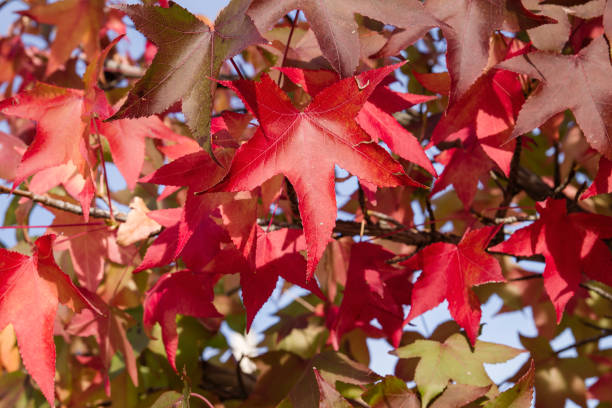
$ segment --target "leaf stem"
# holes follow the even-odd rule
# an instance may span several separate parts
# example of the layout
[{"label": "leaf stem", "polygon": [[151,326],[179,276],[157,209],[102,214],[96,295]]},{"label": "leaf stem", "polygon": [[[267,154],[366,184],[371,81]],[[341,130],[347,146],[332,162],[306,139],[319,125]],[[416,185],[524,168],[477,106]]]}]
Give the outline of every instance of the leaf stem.
[{"label": "leaf stem", "polygon": [[[18,189],[13,189],[0,185],[0,194],[13,194],[19,196],[28,198],[35,202],[43,204],[49,207],[79,215],[83,214],[82,208],[78,205],[59,199],[52,198],[48,196],[44,195],[35,194],[29,191]],[[111,219],[110,212],[93,206],[89,211],[89,215],[93,218],[104,219]],[[127,219],[127,214],[120,212],[115,212],[115,220],[119,222],[125,222]]]},{"label": "leaf stem", "polygon": [[192,392],[191,391],[190,396],[193,397],[197,398],[201,400],[210,408],[215,408],[213,404],[206,398],[200,394]]},{"label": "leaf stem", "polygon": [[231,63],[241,80],[245,80],[245,76],[243,74],[240,68],[235,61],[234,58],[231,58],[229,59]]},{"label": "leaf stem", "polygon": [[91,120],[94,128],[97,141],[100,158],[100,162],[103,170],[103,175],[108,199],[108,203],[110,216],[111,221],[115,222],[115,218],[113,212],[111,194],[108,181],[107,172],[105,164],[103,148],[101,141],[100,134],[96,121],[94,117],[92,117]]},{"label": "leaf stem", "polygon": [[[297,9],[294,19],[293,19],[291,27],[287,41],[284,51],[283,56],[280,67],[284,67],[287,58],[288,52],[298,18],[300,13],[300,9]],[[278,79],[277,83],[281,88],[282,86],[282,81],[284,76],[282,72],[281,72]]]}]

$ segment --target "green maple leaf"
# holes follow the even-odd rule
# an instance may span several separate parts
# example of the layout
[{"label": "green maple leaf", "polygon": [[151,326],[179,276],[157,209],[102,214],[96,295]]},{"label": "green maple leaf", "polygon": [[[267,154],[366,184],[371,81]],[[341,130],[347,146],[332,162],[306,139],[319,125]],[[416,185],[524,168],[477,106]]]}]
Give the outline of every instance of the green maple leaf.
[{"label": "green maple leaf", "polygon": [[525,351],[502,345],[480,341],[476,341],[473,351],[470,347],[465,337],[460,334],[454,334],[443,343],[430,340],[417,340],[411,344],[397,349],[394,353],[401,358],[412,358],[419,357],[420,361],[417,365],[414,378],[421,396],[423,407],[427,406],[435,397],[443,391],[451,379],[457,383],[478,386],[486,386],[493,383],[483,368],[483,363],[501,363],[513,358]]}]

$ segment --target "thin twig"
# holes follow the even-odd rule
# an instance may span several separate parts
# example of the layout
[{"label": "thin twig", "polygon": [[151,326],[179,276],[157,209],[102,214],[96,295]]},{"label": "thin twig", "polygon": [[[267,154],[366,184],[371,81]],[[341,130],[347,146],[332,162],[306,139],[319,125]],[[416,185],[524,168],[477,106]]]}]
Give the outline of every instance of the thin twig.
[{"label": "thin twig", "polygon": [[579,284],[582,288],[583,288],[591,292],[595,293],[609,301],[612,302],[612,294],[598,287],[593,285],[588,282],[583,282]]},{"label": "thin twig", "polygon": [[93,123],[95,134],[97,141],[100,158],[100,162],[103,170],[103,175],[107,194],[108,200],[108,204],[111,221],[115,222],[115,218],[113,212],[112,204],[111,193],[109,186],[107,172],[104,157],[103,147],[101,142],[100,133],[96,121],[94,117],[91,118],[91,123]]},{"label": "thin twig", "polygon": [[592,343],[599,341],[601,339],[612,335],[608,332],[607,331],[605,332],[595,336],[584,339],[573,344],[558,350],[553,353],[557,355],[569,350],[583,346]]},{"label": "thin twig", "polygon": [[233,58],[231,58],[229,59],[231,63],[241,80],[244,80],[245,78],[241,70]]},{"label": "thin twig", "polygon": [[[0,194],[13,194],[19,196],[28,198],[35,202],[43,204],[49,207],[57,209],[79,215],[83,214],[82,208],[78,205],[59,199],[55,199],[45,195],[40,195],[24,190],[19,189],[11,190],[10,188],[0,185]],[[111,215],[109,211],[94,207],[89,210],[89,217],[101,219],[111,219]],[[120,212],[115,212],[114,215],[117,222],[125,222],[127,219],[127,214]]]},{"label": "thin twig", "polygon": [[426,208],[430,222],[430,224],[431,232],[435,233],[436,231],[436,220],[431,202],[429,196],[426,196],[425,199]]},{"label": "thin twig", "polygon": [[195,397],[201,400],[210,408],[215,408],[213,404],[207,399],[203,396],[197,393],[192,392],[191,391],[190,396]]},{"label": "thin twig", "polygon": [[[291,28],[288,37],[286,45],[284,51],[283,56],[280,67],[284,67],[287,58],[288,52],[298,18],[300,13],[300,9],[297,9],[295,16],[291,24]],[[281,72],[279,76],[277,84],[281,87],[282,87],[282,80],[284,76],[282,72]]]}]

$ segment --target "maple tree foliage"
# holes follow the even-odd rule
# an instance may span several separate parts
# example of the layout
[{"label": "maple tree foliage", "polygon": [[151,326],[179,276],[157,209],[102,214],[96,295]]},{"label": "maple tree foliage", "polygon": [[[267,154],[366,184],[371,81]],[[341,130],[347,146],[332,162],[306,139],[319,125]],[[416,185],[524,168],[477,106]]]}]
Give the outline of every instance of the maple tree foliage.
[{"label": "maple tree foliage", "polygon": [[[128,5],[102,0],[29,0],[0,39],[0,197],[6,205],[0,243],[0,406],[13,407],[325,407],[563,407],[568,400],[581,407],[612,405],[612,245],[612,50],[612,0],[229,0],[216,17],[196,15],[174,2],[150,0]],[[395,366],[378,373],[374,339],[387,344]],[[518,369],[502,368],[505,380],[496,382],[490,366],[513,360]],[[494,334],[495,320],[509,316],[516,326]],[[53,221],[36,226],[42,212]],[[133,47],[137,35],[145,40],[145,47]]]}]

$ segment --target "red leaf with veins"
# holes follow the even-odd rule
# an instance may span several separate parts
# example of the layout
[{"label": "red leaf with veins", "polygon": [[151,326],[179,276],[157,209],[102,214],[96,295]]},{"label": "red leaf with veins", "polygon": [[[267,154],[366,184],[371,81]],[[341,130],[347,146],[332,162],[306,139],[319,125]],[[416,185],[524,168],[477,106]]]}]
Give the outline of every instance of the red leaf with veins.
[{"label": "red leaf with veins", "polygon": [[612,76],[608,44],[603,37],[599,37],[575,55],[562,55],[536,51],[501,62],[497,67],[528,75],[541,81],[538,87],[525,102],[520,112],[512,134],[513,138],[529,132],[542,124],[557,113],[570,109],[573,113],[590,146],[612,160],[612,111],[609,107],[609,102],[612,97],[612,84],[609,80]]},{"label": "red leaf with veins", "polygon": [[[441,29],[447,42],[447,49],[446,60],[451,79],[450,106],[454,105],[459,99],[485,70],[489,57],[490,37],[496,30],[517,31],[549,23],[556,23],[556,20],[534,14],[525,9],[520,0],[457,0],[449,2],[445,0],[429,0],[424,4],[427,11],[441,21],[438,25]],[[422,34],[418,27],[409,27],[404,30],[397,30],[391,37],[388,43],[378,54],[382,56],[391,56],[397,54],[418,39]]]},{"label": "red leaf with veins", "polygon": [[305,249],[305,241],[301,231],[293,229],[283,229],[266,233],[260,226],[255,226],[256,242],[249,253],[254,254],[254,263],[251,263],[249,268],[241,271],[240,281],[243,290],[242,295],[247,314],[247,330],[251,325],[254,317],[273,292],[280,277],[293,284],[303,287],[320,298],[325,299],[315,279],[306,280],[306,261],[304,256],[298,252]]},{"label": "red leaf with veins", "polygon": [[608,193],[612,192],[612,161],[609,160],[602,156],[599,161],[598,171],[590,187],[582,194],[581,199],[586,199],[596,195]]},{"label": "red leaf with veins", "polygon": [[602,239],[612,238],[612,217],[587,213],[567,213],[566,201],[549,198],[544,204],[536,204],[540,219],[532,224],[513,233],[509,239],[491,248],[491,250],[520,256],[530,256],[541,253],[547,261],[543,275],[545,289],[555,308],[557,315],[557,324],[561,319],[566,305],[578,289],[583,275],[612,286],[612,278],[609,272],[612,268],[612,255]]},{"label": "red leaf with veins", "polygon": [[339,309],[337,317],[330,330],[331,343],[338,348],[342,335],[359,326],[367,332],[377,331],[370,323],[373,319],[377,319],[391,344],[397,347],[401,339],[404,322],[404,314],[402,305],[410,304],[412,285],[409,274],[404,270],[395,268],[385,262],[395,255],[378,245],[366,243],[359,243],[352,246],[344,297]]},{"label": "red leaf with veins", "polygon": [[369,17],[387,24],[403,27],[410,27],[423,35],[439,23],[427,12],[419,0],[388,0],[384,2],[367,0],[337,0],[331,1],[309,0],[288,0],[284,1],[270,0],[254,0],[247,13],[253,20],[260,32],[266,32],[290,11],[299,9],[303,12],[315,35],[324,56],[335,70],[344,77],[350,77],[358,66],[360,53],[359,28],[355,20],[356,13]]},{"label": "red leaf with veins", "polygon": [[[18,185],[28,177],[49,168],[71,164],[84,181],[78,196],[87,221],[89,214],[89,208],[94,192],[94,171],[97,160],[94,150],[90,145],[90,134],[99,133],[107,138],[115,162],[122,173],[129,187],[133,188],[144,161],[145,136],[179,141],[186,138],[173,133],[157,118],[147,118],[135,120],[124,120],[109,124],[105,124],[100,121],[112,115],[112,108],[109,104],[104,93],[96,85],[105,58],[109,51],[122,37],[118,37],[101,53],[90,64],[83,78],[86,90],[63,88],[38,82],[34,88],[0,102],[0,112],[10,116],[15,116],[36,121],[36,135],[24,155],[15,175],[14,185]],[[67,176],[56,174],[58,178],[53,186],[67,181]],[[46,186],[52,184],[50,180],[46,180]]]},{"label": "red leaf with veins", "polygon": [[521,86],[516,74],[500,70],[491,70],[479,78],[457,103],[451,106],[435,127],[432,135],[431,146],[447,140],[459,140],[463,143],[461,147],[443,152],[436,160],[446,166],[441,176],[435,183],[432,194],[443,190],[452,183],[465,208],[469,208],[478,189],[478,180],[487,183],[489,170],[498,166],[508,175],[510,168],[510,164],[514,149],[515,143],[505,143],[518,111],[524,100]]},{"label": "red leaf with veins", "polygon": [[486,155],[480,144],[472,141],[471,145],[445,151],[436,157],[436,161],[445,165],[444,171],[436,181],[430,195],[436,194],[452,184],[458,197],[461,201],[466,209],[469,209],[478,190],[478,185],[479,181],[486,183],[489,178],[489,170],[495,167],[495,163]]},{"label": "red leaf with veins", "polygon": [[440,304],[445,298],[449,303],[449,310],[453,318],[460,326],[464,328],[471,343],[475,344],[478,334],[481,315],[480,304],[476,295],[470,288],[484,283],[505,281],[499,263],[496,258],[486,252],[486,248],[499,227],[487,227],[467,232],[458,245],[440,242],[428,246],[402,264],[413,270],[423,270],[414,286],[412,297],[412,306],[406,321],[409,321]]},{"label": "red leaf with veins", "polygon": [[162,330],[162,338],[169,361],[173,369],[177,372],[175,359],[178,342],[178,338],[176,322],[176,314],[182,314],[201,318],[212,317],[223,317],[216,309],[212,302],[214,298],[213,287],[216,281],[215,275],[182,270],[171,274],[164,274],[147,294],[144,303],[144,311],[143,322],[148,332],[155,323],[160,323]]},{"label": "red leaf with veins", "polygon": [[35,242],[34,255],[30,257],[0,248],[0,319],[0,329],[4,329],[10,323],[14,328],[20,352],[26,369],[38,385],[48,402],[54,407],[55,347],[53,339],[53,328],[59,301],[76,312],[88,307],[93,308],[74,285],[66,274],[62,272],[54,261],[52,247],[56,235],[44,235]]},{"label": "red leaf with veins", "polygon": [[[375,142],[384,141],[391,150],[403,158],[419,165],[433,175],[437,174],[430,160],[426,155],[416,137],[399,124],[391,114],[409,108],[414,105],[432,100],[433,96],[411,94],[395,92],[382,84],[388,81],[384,81],[377,86],[370,97],[365,103],[355,119],[362,129],[368,133]],[[325,88],[334,84],[339,78],[336,74],[330,71],[313,71],[294,68],[279,68],[291,81],[303,87],[308,94],[314,97]]]},{"label": "red leaf with veins", "polygon": [[300,111],[295,108],[285,93],[265,74],[259,82],[248,81],[222,82],[240,96],[249,110],[260,121],[260,127],[252,138],[238,149],[225,180],[211,191],[241,191],[253,189],[280,172],[285,175],[293,185],[298,196],[300,213],[304,227],[308,251],[307,277],[310,278],[331,236],[337,214],[334,183],[334,165],[338,165],[356,176],[379,186],[394,186],[417,183],[404,174],[402,167],[381,147],[374,143],[370,139],[354,120],[377,85],[399,65],[392,65],[339,81],[319,92],[305,109]]},{"label": "red leaf with veins", "polygon": [[[232,199],[231,194],[221,193],[198,196],[189,195],[184,207],[178,211],[165,210],[153,211],[146,214],[166,228],[161,232],[154,242],[148,249],[142,262],[133,272],[139,272],[146,269],[167,265],[181,257],[189,269],[195,271],[200,271],[211,261],[220,250],[220,244],[224,241],[229,241],[227,234],[224,229],[211,218],[218,212],[216,208],[222,203]],[[175,217],[175,222],[164,216],[169,214]],[[211,160],[207,153],[205,159]],[[160,213],[164,219],[157,217]]]},{"label": "red leaf with veins", "polygon": [[257,210],[257,199],[234,200],[222,206],[222,210],[225,226],[237,250],[222,251],[217,258],[211,270],[220,273],[240,273],[243,301],[247,316],[247,329],[249,329],[257,313],[269,298],[275,288],[280,277],[291,283],[303,287],[322,299],[325,299],[315,279],[306,280],[306,260],[300,252],[306,249],[306,243],[302,231],[295,229],[282,229],[270,232],[266,231],[256,224]]},{"label": "red leaf with veins", "polygon": [[64,235],[55,246],[55,250],[69,250],[74,270],[81,285],[93,292],[97,289],[104,276],[104,267],[107,260],[120,264],[128,265],[135,256],[137,251],[134,246],[124,247],[119,247],[116,241],[116,232],[107,226],[104,222],[92,223],[98,225],[80,225],[83,221],[82,216],[58,210],[51,210],[55,216],[53,223],[49,228],[47,232]]}]

